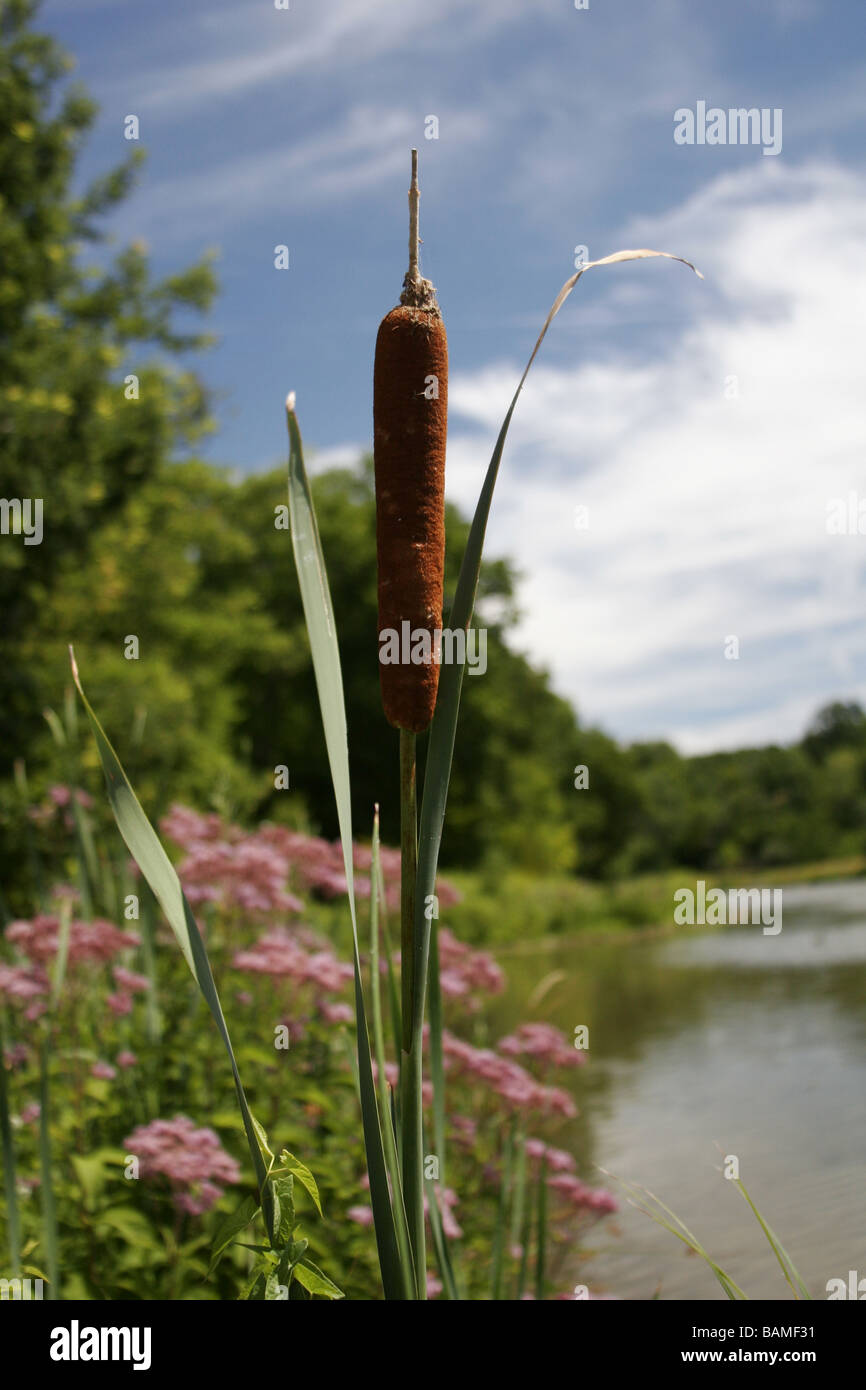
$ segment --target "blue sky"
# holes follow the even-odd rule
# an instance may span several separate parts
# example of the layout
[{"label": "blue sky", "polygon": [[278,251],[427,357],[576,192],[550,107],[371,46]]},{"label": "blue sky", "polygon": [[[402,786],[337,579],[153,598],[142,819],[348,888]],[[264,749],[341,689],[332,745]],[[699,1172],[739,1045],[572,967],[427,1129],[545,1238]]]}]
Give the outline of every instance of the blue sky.
[{"label": "blue sky", "polygon": [[[509,553],[521,569],[519,643],[588,719],[623,739],[669,738],[686,752],[796,738],[818,704],[836,696],[866,700],[864,536],[827,534],[828,506],[854,492],[866,501],[863,325],[866,320],[866,49],[862,0],[591,0],[584,11],[568,0],[297,0],[283,11],[267,0],[45,0],[40,22],[69,46],[101,111],[81,172],[93,175],[125,154],[124,117],[137,114],[148,159],[138,190],[111,220],[117,240],[144,239],[158,271],[173,271],[215,246],[222,289],[211,323],[221,342],[200,364],[217,397],[219,426],[207,454],[243,472],[269,467],[285,458],[283,397],[295,389],[304,438],[320,466],[370,448],[372,357],[378,321],[397,300],[406,263],[408,148],[420,148],[422,269],[437,286],[451,345],[448,493],[468,510],[474,503],[501,418],[541,323],[580,246],[593,258],[630,245],[676,251],[699,264],[705,281],[666,261],[617,266],[586,275],[553,327],[518,408],[489,527],[489,553]],[[760,144],[676,144],[675,113],[698,106],[781,110],[782,152],[765,156]],[[289,245],[290,270],[274,270],[275,245]],[[424,138],[427,116],[438,117],[438,140]],[[739,659],[725,658],[728,637],[739,638]]]}]

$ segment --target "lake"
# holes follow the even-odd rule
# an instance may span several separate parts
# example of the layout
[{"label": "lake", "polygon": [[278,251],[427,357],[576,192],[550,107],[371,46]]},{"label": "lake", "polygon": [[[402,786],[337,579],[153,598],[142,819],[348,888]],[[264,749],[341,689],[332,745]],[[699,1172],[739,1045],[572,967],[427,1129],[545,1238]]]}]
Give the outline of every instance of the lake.
[{"label": "lake", "polygon": [[[595,1166],[651,1190],[681,1217],[711,1254],[751,1298],[792,1299],[775,1257],[740,1193],[723,1175],[724,1155],[737,1155],[741,1177],[757,1206],[787,1249],[814,1298],[825,1298],[828,1279],[866,1276],[866,1201],[863,1196],[866,1149],[866,882],[850,881],[784,888],[783,931],[765,936],[759,926],[677,928],[675,935],[630,939],[576,937],[532,950],[497,953],[510,980],[492,1023],[503,1030],[531,1018],[548,1019],[571,1035],[578,1023],[589,1026],[589,1059],[573,1083],[581,1117],[552,1141],[577,1153],[581,1177],[622,1191]],[[725,1299],[706,1264],[623,1199],[621,1213],[595,1228],[584,1243],[594,1252],[581,1268],[589,1287],[628,1299]],[[539,1000],[530,999],[546,977],[547,990]]]}]

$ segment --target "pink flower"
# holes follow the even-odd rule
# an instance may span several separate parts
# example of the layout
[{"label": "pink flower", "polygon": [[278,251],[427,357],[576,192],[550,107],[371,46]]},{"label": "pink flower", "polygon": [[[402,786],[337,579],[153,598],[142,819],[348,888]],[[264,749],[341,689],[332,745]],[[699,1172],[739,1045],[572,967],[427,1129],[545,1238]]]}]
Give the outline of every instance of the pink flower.
[{"label": "pink flower", "polygon": [[177,1115],[171,1120],[156,1120],[147,1125],[138,1127],[123,1141],[130,1154],[138,1156],[140,1176],[149,1180],[164,1175],[172,1186],[175,1205],[190,1214],[199,1215],[210,1209],[222,1194],[224,1184],[237,1184],[241,1176],[239,1165],[223,1148],[216,1133],[211,1128],[197,1128],[187,1116]]},{"label": "pink flower", "polygon": [[503,1038],[498,1045],[499,1051],[509,1055],[532,1057],[544,1064],[563,1068],[579,1066],[585,1061],[584,1055],[572,1046],[564,1033],[548,1023],[536,1022],[521,1025],[514,1034]]},{"label": "pink flower", "polygon": [[569,1095],[561,1089],[542,1085],[519,1064],[488,1049],[478,1049],[443,1029],[443,1052],[448,1069],[473,1078],[490,1088],[514,1109],[530,1111],[535,1110],[548,1114],[572,1118],[578,1113]]},{"label": "pink flower", "polygon": [[[452,1208],[459,1202],[456,1194],[451,1188],[442,1188],[436,1183],[435,1192],[443,1230],[444,1234],[450,1239],[459,1239],[464,1234],[453,1214]],[[429,1203],[426,1191],[424,1197],[424,1209],[425,1215],[429,1222]]]},{"label": "pink flower", "polygon": [[123,991],[119,991],[106,996],[106,1002],[112,1013],[119,1017],[126,1016],[132,1012],[133,1006],[133,997]]},{"label": "pink flower", "polygon": [[[70,923],[68,958],[69,964],[84,961],[106,962],[125,948],[139,945],[139,936],[120,930],[105,919],[97,918],[90,922],[74,920]],[[31,961],[43,963],[52,959],[57,953],[59,936],[59,917],[52,914],[38,914],[31,919],[15,921],[6,929],[6,938],[20,949]]]},{"label": "pink flower", "polygon": [[345,1023],[350,1024],[354,1022],[354,1009],[347,1003],[333,1003],[323,1002],[320,1007],[321,1016],[327,1022],[334,1024]]},{"label": "pink flower", "polygon": [[99,1079],[112,1080],[116,1077],[116,1069],[108,1063],[104,1061],[97,1061],[91,1068],[91,1075]]},{"label": "pink flower", "polygon": [[539,1163],[541,1159],[546,1159],[547,1173],[573,1172],[577,1168],[574,1158],[567,1152],[550,1147],[539,1140],[530,1138],[526,1140],[525,1148],[528,1156],[534,1163]]},{"label": "pink flower", "polygon": [[137,1065],[138,1061],[136,1054],[127,1050],[122,1050],[115,1059],[118,1066],[125,1069]]},{"label": "pink flower", "polygon": [[0,962],[0,995],[10,999],[29,1000],[48,993],[48,978],[42,966],[10,966]]},{"label": "pink flower", "polygon": [[330,949],[325,948],[310,952],[301,943],[297,933],[282,927],[277,927],[260,938],[251,949],[236,953],[232,962],[236,969],[278,977],[289,977],[298,984],[310,983],[319,993],[340,993],[354,972],[351,965],[339,961]]},{"label": "pink flower", "polygon": [[112,971],[113,977],[122,990],[129,993],[142,992],[150,989],[150,980],[145,976],[129,970],[121,966],[115,966]]},{"label": "pink flower", "polygon": [[41,1114],[41,1107],[39,1103],[35,1102],[31,1102],[24,1107],[21,1112],[20,1119],[23,1124],[30,1124],[38,1120]]},{"label": "pink flower", "polygon": [[428,1299],[436,1298],[442,1292],[443,1286],[440,1280],[433,1274],[429,1270],[426,1273],[426,1289]]},{"label": "pink flower", "polygon": [[371,1207],[359,1205],[351,1206],[347,1211],[347,1215],[349,1219],[365,1227],[373,1226],[373,1213]]},{"label": "pink flower", "polygon": [[566,1173],[549,1177],[548,1186],[562,1196],[570,1206],[576,1209],[582,1208],[602,1213],[612,1212],[618,1210],[618,1202],[612,1194],[603,1189],[590,1189],[576,1177]]}]

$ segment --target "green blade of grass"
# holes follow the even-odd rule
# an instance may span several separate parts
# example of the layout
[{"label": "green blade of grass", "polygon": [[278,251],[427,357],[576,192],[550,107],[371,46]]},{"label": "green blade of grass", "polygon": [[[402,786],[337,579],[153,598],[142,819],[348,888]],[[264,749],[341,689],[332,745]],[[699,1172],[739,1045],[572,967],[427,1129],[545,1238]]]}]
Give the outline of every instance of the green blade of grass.
[{"label": "green blade of grass", "polygon": [[40,1115],[39,1120],[40,1186],[46,1264],[48,1276],[48,1298],[54,1300],[59,1299],[59,1244],[53,1176],[50,1129],[49,1041],[47,1036],[40,1048]]},{"label": "green blade of grass", "polygon": [[7,1233],[11,1277],[16,1278],[21,1275],[21,1229],[16,1182],[16,1159],[7,1087],[5,1057],[5,1010],[0,1004],[0,1143],[2,1147],[4,1192],[6,1205]]},{"label": "green blade of grass", "polygon": [[433,1248],[444,1289],[449,1301],[459,1301],[460,1295],[448,1240],[445,1234],[441,1216],[436,1182],[425,1177],[425,1186],[427,1197]]},{"label": "green blade of grass", "polygon": [[735,1179],[734,1184],[750,1207],[775,1255],[785,1278],[797,1300],[801,1298],[811,1301],[811,1295],[787,1252],[754,1203],[741,1179]]},{"label": "green blade of grass", "polygon": [[122,837],[166,917],[187,963],[216,1024],[229,1059],[241,1114],[269,1232],[273,1238],[273,1210],[267,1182],[269,1167],[273,1160],[264,1133],[250,1110],[241,1080],[228,1030],[204,945],[194,916],[172,865],[133,790],[114,750],[84,693],[74,655],[70,647],[73,676],[95,738],[114,816]]},{"label": "green blade of grass", "polygon": [[[464,669],[462,662],[441,667],[437,702],[429,737],[419,831],[413,1001],[413,1028],[420,1035],[423,1023],[431,924],[424,918],[424,904],[434,891],[452,763]],[[530,370],[550,326],[583,274],[589,269],[637,259],[663,258],[681,262],[703,278],[692,263],[670,253],[642,249],[621,251],[583,266],[563,285],[548,314],[517,387],[500,430],[475,511],[449,617],[449,629],[468,628],[472,618],[479,579],[486,528],[501,459],[513,414]]]},{"label": "green blade of grass", "polygon": [[414,1296],[414,1274],[401,1259],[396,1227],[402,1207],[402,1196],[392,1204],[371,1063],[370,1042],[363,994],[355,897],[348,743],[342,678],[334,615],[312,498],[303,459],[302,441],[294,409],[294,398],[290,395],[286,404],[289,439],[288,492],[291,535],[314,671],[337,810],[352,927],[360,1101],[376,1238],[385,1296],[390,1299],[408,1299]]},{"label": "green blade of grass", "polygon": [[399,1058],[401,1049],[402,1027],[400,999],[394,967],[394,953],[388,920],[384,878],[380,857],[378,876],[379,900],[379,912],[387,969],[392,1034],[394,1043],[395,1057]]},{"label": "green blade of grass", "polygon": [[[680,1218],[656,1196],[647,1189],[618,1178],[603,1168],[598,1168],[601,1172],[620,1184],[629,1195],[629,1203],[639,1210],[701,1257],[712,1271],[728,1297],[732,1301],[747,1300],[747,1296],[739,1286],[712,1258],[703,1246]],[[665,1215],[661,1216],[643,1202],[648,1197]]]},{"label": "green blade of grass", "polygon": [[438,921],[434,919],[431,924],[431,942],[429,964],[429,1003],[430,1025],[429,1041],[431,1078],[433,1091],[432,1107],[434,1146],[439,1163],[439,1181],[445,1186],[446,1146],[446,1131],[445,1076],[442,1034],[443,1030],[442,1000],[439,965],[438,936]]},{"label": "green blade of grass", "polygon": [[[379,969],[379,905],[381,872],[379,830],[379,807],[375,806],[372,842],[370,916],[371,947],[370,953],[371,1005],[380,1105],[380,1115],[385,1157],[393,1203],[403,1203],[400,1175],[401,1170],[392,1118],[392,1110],[385,1069],[386,1061],[381,1001],[381,983]],[[394,1221],[401,1261],[406,1269],[414,1265],[408,1234],[408,1222],[404,1206],[402,1214]]]},{"label": "green blade of grass", "polygon": [[514,1152],[514,1137],[515,1129],[513,1121],[507,1132],[503,1151],[501,1180],[496,1222],[494,1232],[491,1268],[491,1300],[498,1301],[502,1298],[504,1254],[509,1205],[512,1188],[512,1171]]},{"label": "green blade of grass", "polygon": [[546,1283],[547,1216],[547,1173],[546,1156],[541,1160],[537,1191],[537,1221],[535,1283],[535,1297],[537,1301],[542,1301],[545,1295]]}]

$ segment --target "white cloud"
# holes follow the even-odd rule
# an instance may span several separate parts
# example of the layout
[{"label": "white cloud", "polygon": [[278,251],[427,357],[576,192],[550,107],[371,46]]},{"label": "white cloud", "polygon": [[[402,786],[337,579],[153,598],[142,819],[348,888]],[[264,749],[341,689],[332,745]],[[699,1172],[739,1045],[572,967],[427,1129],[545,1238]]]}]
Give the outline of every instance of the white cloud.
[{"label": "white cloud", "polygon": [[[606,354],[603,334],[578,343],[584,363],[568,370],[538,362],[517,408],[493,508],[488,552],[512,554],[526,577],[521,587],[523,647],[552,670],[557,688],[577,703],[583,716],[628,737],[671,737],[690,751],[796,737],[815,705],[838,694],[866,696],[864,538],[826,534],[826,503],[855,489],[866,496],[863,468],[866,428],[862,388],[862,326],[866,312],[866,181],[834,165],[790,169],[776,163],[715,179],[669,215],[628,225],[619,243],[682,251],[706,271],[706,288],[678,266],[652,261],[594,272],[593,296],[610,293],[617,275],[641,286],[648,310],[667,322],[673,305],[684,322],[651,359]],[[449,492],[466,507],[474,505],[487,457],[521,366],[515,363],[452,379]],[[591,294],[587,275],[561,313],[578,317]],[[730,633],[740,639],[740,660],[725,661],[722,644]],[[574,529],[574,507],[588,507],[589,530]],[[726,379],[738,380],[739,398],[725,398]]]}]

